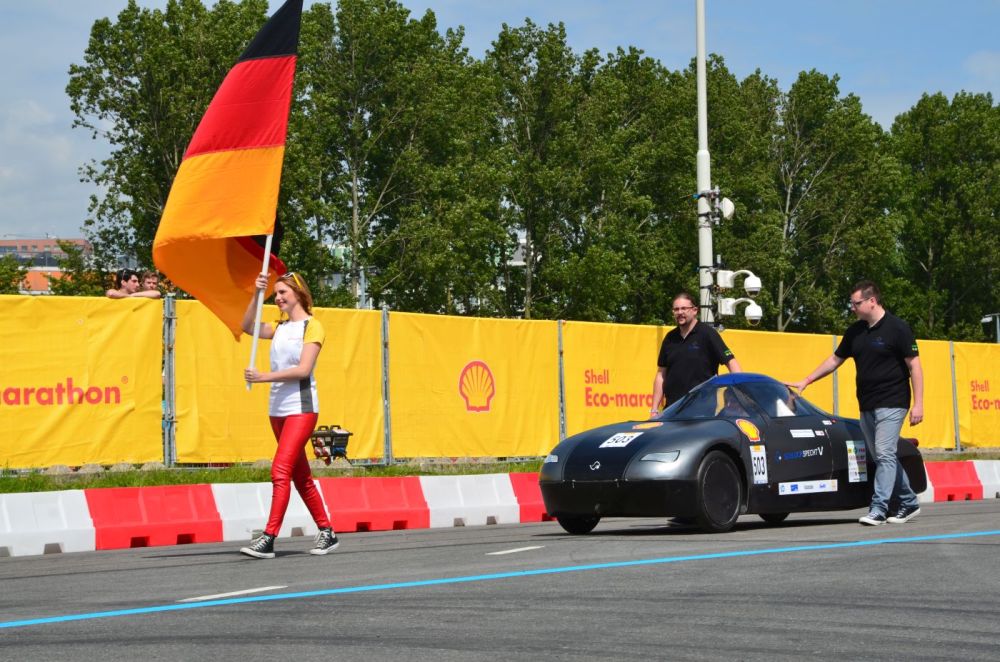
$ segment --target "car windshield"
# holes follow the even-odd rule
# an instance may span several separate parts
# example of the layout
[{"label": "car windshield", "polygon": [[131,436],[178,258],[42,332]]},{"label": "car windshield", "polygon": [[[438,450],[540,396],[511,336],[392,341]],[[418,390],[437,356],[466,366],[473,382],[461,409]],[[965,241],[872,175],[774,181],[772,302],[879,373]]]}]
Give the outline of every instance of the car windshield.
[{"label": "car windshield", "polygon": [[687,397],[668,407],[664,414],[664,418],[712,418],[717,417],[732,418],[745,417],[749,415],[747,408],[741,400],[733,386],[718,386],[704,385],[690,392]]},{"label": "car windshield", "polygon": [[818,415],[825,415],[822,411],[777,381],[744,382],[738,385],[720,385],[706,383],[694,389],[684,398],[669,406],[663,413],[662,419],[730,418],[746,417],[752,415],[752,406],[746,403],[747,398],[771,418],[779,418]]}]

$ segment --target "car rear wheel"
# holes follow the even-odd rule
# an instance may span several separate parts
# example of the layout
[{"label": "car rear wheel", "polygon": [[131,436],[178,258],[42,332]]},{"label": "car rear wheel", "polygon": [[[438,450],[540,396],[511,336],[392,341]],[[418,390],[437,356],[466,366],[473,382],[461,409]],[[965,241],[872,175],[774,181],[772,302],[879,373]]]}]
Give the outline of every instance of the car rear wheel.
[{"label": "car rear wheel", "polygon": [[586,534],[592,531],[600,521],[600,516],[558,516],[556,519],[563,529],[568,533],[578,535]]},{"label": "car rear wheel", "polygon": [[769,524],[778,524],[784,521],[788,517],[789,513],[763,513],[758,516],[765,522]]},{"label": "car rear wheel", "polygon": [[724,532],[731,529],[739,516],[742,494],[742,481],[733,461],[723,451],[712,451],[705,456],[698,470],[697,493],[697,522],[705,530],[711,532]]}]

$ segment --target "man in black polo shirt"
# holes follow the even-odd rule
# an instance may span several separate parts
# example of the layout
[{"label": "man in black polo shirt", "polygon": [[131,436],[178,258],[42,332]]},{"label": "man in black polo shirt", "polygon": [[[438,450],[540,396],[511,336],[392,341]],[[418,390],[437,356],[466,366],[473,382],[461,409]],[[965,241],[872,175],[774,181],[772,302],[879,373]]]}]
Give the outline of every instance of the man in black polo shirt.
[{"label": "man in black polo shirt", "polygon": [[[834,371],[849,357],[854,357],[857,371],[856,385],[862,429],[868,448],[873,449],[876,465],[873,496],[868,515],[858,519],[861,524],[873,526],[889,523],[905,523],[920,513],[918,500],[896,455],[898,437],[909,408],[910,424],[915,426],[923,420],[923,380],[917,345],[912,332],[906,323],[883,308],[879,287],[870,281],[862,281],[853,288],[849,304],[859,320],[848,328],[837,350],[802,381],[787,384],[801,392],[811,383]],[[889,503],[897,498],[900,504],[897,512],[887,518]]]},{"label": "man in black polo shirt", "polygon": [[716,330],[707,324],[700,324],[697,319],[698,307],[690,293],[681,293],[674,298],[672,310],[677,326],[665,336],[660,349],[658,360],[658,369],[654,379],[652,415],[659,413],[659,407],[665,396],[667,404],[671,404],[685,395],[690,389],[717,374],[719,365],[726,365],[730,372],[741,372],[739,364]]}]

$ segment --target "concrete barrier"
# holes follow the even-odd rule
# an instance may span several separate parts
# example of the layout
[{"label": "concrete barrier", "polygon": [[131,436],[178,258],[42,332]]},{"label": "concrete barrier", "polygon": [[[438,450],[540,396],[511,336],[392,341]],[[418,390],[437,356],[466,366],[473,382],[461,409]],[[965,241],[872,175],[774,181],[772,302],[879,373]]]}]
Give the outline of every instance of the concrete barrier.
[{"label": "concrete barrier", "polygon": [[[246,483],[244,484],[213,484],[211,488],[222,524],[222,540],[227,541],[245,541],[262,532],[270,513],[270,507],[272,499],[272,483]],[[314,536],[319,530],[302,499],[293,485],[287,511],[277,537],[304,536]]]},{"label": "concrete barrier", "polygon": [[0,495],[0,557],[22,556],[95,550],[95,530],[84,493],[81,489],[49,492],[8,494]]},{"label": "concrete barrier", "polygon": [[1000,498],[1000,461],[994,460],[974,460],[973,463],[975,471],[982,485],[983,491],[982,498],[987,499]]},{"label": "concrete barrier", "polygon": [[421,488],[430,513],[430,528],[512,523],[520,523],[520,507],[513,490],[508,473],[459,476],[419,476]]},{"label": "concrete barrier", "polygon": [[552,517],[547,514],[538,482],[538,474],[533,472],[510,473],[509,476],[520,507],[521,522],[532,522],[551,521]]},{"label": "concrete barrier", "polygon": [[318,483],[335,531],[343,532],[429,528],[429,513],[417,476],[405,477],[369,477],[319,478]]},{"label": "concrete barrier", "polygon": [[98,488],[84,490],[96,533],[96,549],[112,549],[213,542],[222,542],[222,525],[210,485],[172,485],[134,488]]},{"label": "concrete barrier", "polygon": [[933,486],[933,499],[938,502],[945,501],[978,500],[983,499],[983,488],[981,484],[971,461],[941,461],[924,463],[929,481]]}]

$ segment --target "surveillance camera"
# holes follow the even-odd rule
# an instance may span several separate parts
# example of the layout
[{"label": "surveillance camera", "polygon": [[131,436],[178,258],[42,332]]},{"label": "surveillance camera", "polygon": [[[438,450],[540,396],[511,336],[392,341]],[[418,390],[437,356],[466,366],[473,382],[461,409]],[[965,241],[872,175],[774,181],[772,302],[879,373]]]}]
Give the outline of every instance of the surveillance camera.
[{"label": "surveillance camera", "polygon": [[745,317],[750,325],[755,326],[759,324],[763,315],[762,309],[757,303],[749,303],[745,309]]},{"label": "surveillance camera", "polygon": [[753,296],[759,293],[761,289],[761,279],[755,275],[748,275],[744,281],[744,288],[748,295]]},{"label": "surveillance camera", "polygon": [[732,218],[734,214],[735,210],[735,206],[733,202],[727,198],[723,198],[720,202],[720,211],[723,219],[728,220]]}]

